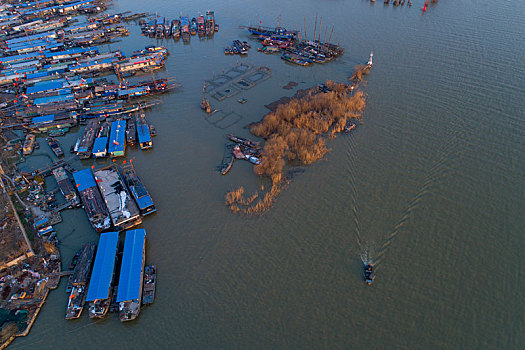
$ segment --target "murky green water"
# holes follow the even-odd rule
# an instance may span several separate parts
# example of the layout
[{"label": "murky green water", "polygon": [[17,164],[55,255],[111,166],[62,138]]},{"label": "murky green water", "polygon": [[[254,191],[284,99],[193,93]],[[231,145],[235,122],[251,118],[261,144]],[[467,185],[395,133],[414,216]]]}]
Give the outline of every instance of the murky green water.
[{"label": "murky green water", "polygon": [[[162,43],[172,52],[167,62],[167,74],[183,84],[183,91],[165,96],[163,104],[147,114],[158,130],[151,153],[133,149],[128,152],[159,208],[157,215],[145,219],[148,262],[158,265],[158,286],[155,304],[142,310],[139,321],[122,325],[114,315],[95,323],[85,316],[71,323],[64,320],[67,297],[62,286],[51,294],[29,336],[15,341],[11,348],[63,349],[68,348],[354,348],[461,348],[470,349],[519,348],[525,341],[524,302],[523,213],[525,203],[524,126],[524,3],[512,1],[442,1],[421,15],[422,1],[415,1],[411,9],[359,1],[230,1],[226,2],[117,0],[116,11],[155,12],[172,19],[181,13],[193,16],[212,7],[221,30],[211,40],[200,41],[194,36],[190,45],[170,40]],[[373,49],[376,62],[364,88],[369,98],[363,124],[355,133],[330,141],[331,151],[324,160],[306,168],[280,196],[271,211],[261,217],[249,218],[230,214],[222,203],[226,190],[242,185],[251,191],[267,183],[255,177],[248,163],[237,162],[226,177],[216,172],[227,132],[247,136],[246,124],[260,119],[267,111],[263,105],[295,92],[280,88],[295,80],[301,89],[328,79],[345,81],[356,64],[365,61]],[[284,26],[302,29],[306,18],[308,35],[312,35],[316,12],[330,32],[334,25],[333,40],[345,46],[345,55],[333,63],[306,68],[287,65],[277,57],[257,53],[255,42],[247,58],[224,56],[223,49],[232,39],[247,37],[237,26],[258,21],[274,26],[280,13]],[[272,79],[215,107],[242,115],[241,122],[223,130],[211,125],[199,108],[203,80],[234,65],[238,61],[271,67]],[[85,240],[97,240],[82,210],[65,212],[65,222],[58,228],[66,263]],[[378,261],[376,284],[371,287],[363,285],[361,255],[366,252]],[[126,53],[155,41],[140,36],[139,26],[132,26],[132,35],[118,44]],[[243,106],[235,101],[241,96],[249,100]],[[67,148],[75,138],[68,135]]]}]

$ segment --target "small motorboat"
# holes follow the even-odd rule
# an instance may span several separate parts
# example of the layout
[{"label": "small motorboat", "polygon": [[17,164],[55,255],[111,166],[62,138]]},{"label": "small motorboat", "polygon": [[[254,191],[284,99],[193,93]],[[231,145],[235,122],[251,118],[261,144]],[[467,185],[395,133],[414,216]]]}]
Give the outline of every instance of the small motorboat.
[{"label": "small motorboat", "polygon": [[373,271],[373,265],[368,263],[364,265],[364,276],[365,282],[369,285],[371,285],[373,283],[375,276],[374,272]]}]

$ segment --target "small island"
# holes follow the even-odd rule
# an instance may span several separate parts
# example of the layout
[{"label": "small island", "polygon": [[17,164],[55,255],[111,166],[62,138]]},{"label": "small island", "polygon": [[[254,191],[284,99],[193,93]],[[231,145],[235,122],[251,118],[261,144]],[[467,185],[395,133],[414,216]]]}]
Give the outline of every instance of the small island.
[{"label": "small island", "polygon": [[321,159],[329,150],[327,146],[327,140],[335,137],[341,133],[353,129],[362,116],[366,103],[366,96],[363,91],[357,91],[358,85],[363,75],[368,73],[372,65],[372,58],[367,65],[358,65],[348,84],[329,81],[306,90],[300,90],[291,98],[284,98],[268,106],[272,111],[264,116],[260,122],[250,125],[250,132],[255,136],[263,138],[265,142],[259,164],[254,165],[254,170],[257,175],[271,179],[271,189],[263,193],[258,191],[251,195],[247,195],[243,186],[228,192],[225,197],[225,204],[233,213],[259,214],[269,209],[277,196],[289,181],[285,175],[285,168],[294,166],[311,164]]}]

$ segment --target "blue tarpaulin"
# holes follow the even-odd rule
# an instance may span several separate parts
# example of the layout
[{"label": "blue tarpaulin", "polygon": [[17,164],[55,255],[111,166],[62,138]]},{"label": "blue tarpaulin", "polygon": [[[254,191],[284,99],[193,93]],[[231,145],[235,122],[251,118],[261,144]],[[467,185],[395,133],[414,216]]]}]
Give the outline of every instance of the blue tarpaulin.
[{"label": "blue tarpaulin", "polygon": [[111,283],[114,271],[118,240],[119,235],[118,232],[107,232],[101,234],[98,245],[88,290],[86,301],[90,301],[106,299],[110,296]]},{"label": "blue tarpaulin", "polygon": [[142,282],[142,278],[144,262],[144,253],[146,233],[144,229],[128,230],[126,234],[121,268],[117,296],[117,302],[133,300],[139,299]]}]

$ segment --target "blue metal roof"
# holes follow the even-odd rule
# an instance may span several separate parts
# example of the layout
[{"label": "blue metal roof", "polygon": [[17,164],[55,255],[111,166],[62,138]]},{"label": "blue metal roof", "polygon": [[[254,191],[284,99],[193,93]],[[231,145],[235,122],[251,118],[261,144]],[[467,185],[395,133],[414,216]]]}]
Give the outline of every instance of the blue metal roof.
[{"label": "blue metal roof", "polygon": [[126,235],[118,288],[117,298],[117,302],[139,299],[142,282],[142,275],[144,263],[143,259],[144,255],[146,233],[144,229],[138,229],[134,230],[126,231]]},{"label": "blue metal roof", "polygon": [[73,173],[73,175],[77,188],[79,192],[83,191],[86,189],[97,186],[96,185],[96,183],[92,173],[90,169],[89,168]]},{"label": "blue metal roof", "polygon": [[95,139],[92,152],[94,154],[107,150],[108,137],[99,137]]},{"label": "blue metal roof", "polygon": [[28,87],[26,91],[26,94],[30,94],[42,92],[46,91],[59,89],[63,87],[63,82],[61,81],[50,81],[52,82],[47,82],[42,84],[38,84],[32,87]]},{"label": "blue metal roof", "polygon": [[45,57],[49,58],[50,57],[56,57],[64,55],[69,55],[79,53],[89,52],[94,51],[97,53],[99,52],[98,47],[93,47],[83,48],[80,47],[76,48],[72,48],[67,50],[55,52],[46,52],[44,53]]},{"label": "blue metal roof", "polygon": [[126,89],[118,90],[118,95],[119,97],[124,96],[133,95],[137,95],[146,93],[149,89],[149,87],[145,86],[141,86],[143,87],[138,87],[130,89]]},{"label": "blue metal roof", "polygon": [[0,57],[0,63],[2,63],[5,65],[14,62],[28,60],[33,59],[38,57],[38,58],[42,57],[42,54],[38,53],[29,53],[27,54],[17,55],[4,57]]},{"label": "blue metal roof", "polygon": [[44,77],[48,75],[48,72],[46,71],[41,71],[39,72],[34,73],[30,74],[27,74],[26,79],[32,79],[37,78]]},{"label": "blue metal roof", "polygon": [[45,116],[40,116],[32,118],[32,124],[36,125],[37,124],[52,122],[54,119],[54,115],[43,115]]},{"label": "blue metal roof", "polygon": [[125,140],[126,120],[118,120],[111,123],[111,129],[109,141],[109,153],[118,152],[124,152]]},{"label": "blue metal roof", "polygon": [[141,189],[134,186],[132,186],[131,190],[133,193],[138,205],[139,209],[142,210],[154,205],[154,203],[150,196],[144,191],[141,191]]},{"label": "blue metal roof", "polygon": [[71,94],[66,94],[68,95],[63,95],[53,96],[38,98],[34,99],[34,104],[37,105],[41,105],[45,104],[63,102],[71,100],[75,99],[73,98],[75,97]]},{"label": "blue metal roof", "polygon": [[119,235],[118,232],[107,232],[101,234],[93,267],[87,295],[86,301],[93,301],[99,299],[106,299],[109,297],[111,285],[115,264],[115,258],[117,251],[117,247]]},{"label": "blue metal roof", "polygon": [[19,37],[15,38],[5,41],[5,43],[9,45],[24,42],[29,42],[37,40],[44,40],[47,38],[56,38],[57,36],[56,32],[54,31],[47,31],[49,32],[45,32],[32,35]]},{"label": "blue metal roof", "polygon": [[69,70],[74,70],[82,68],[91,67],[101,64],[111,63],[118,60],[117,59],[116,57],[111,57],[113,58],[109,58],[98,60],[94,60],[78,64],[73,64],[69,66]]},{"label": "blue metal roof", "polygon": [[152,141],[151,140],[151,137],[148,125],[142,124],[139,123],[138,127],[137,125],[137,132],[139,143],[148,142]]}]

